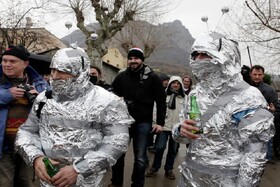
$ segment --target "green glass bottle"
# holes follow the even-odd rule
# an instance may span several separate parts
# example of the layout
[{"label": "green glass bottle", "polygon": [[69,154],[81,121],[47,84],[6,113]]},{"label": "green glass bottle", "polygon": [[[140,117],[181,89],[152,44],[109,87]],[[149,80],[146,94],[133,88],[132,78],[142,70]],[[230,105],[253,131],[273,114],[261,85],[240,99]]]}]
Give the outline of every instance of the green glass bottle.
[{"label": "green glass bottle", "polygon": [[203,133],[203,129],[202,124],[200,118],[201,113],[200,113],[197,102],[196,98],[197,97],[193,95],[189,98],[191,99],[191,103],[189,113],[189,118],[195,121],[196,121],[196,127],[200,128],[199,129],[199,131],[192,130],[191,132],[194,134],[201,134]]},{"label": "green glass bottle", "polygon": [[58,173],[59,170],[58,167],[57,167],[51,163],[51,162],[46,156],[45,158],[44,156],[43,161],[45,165],[46,170],[49,176],[52,177],[57,173]]}]

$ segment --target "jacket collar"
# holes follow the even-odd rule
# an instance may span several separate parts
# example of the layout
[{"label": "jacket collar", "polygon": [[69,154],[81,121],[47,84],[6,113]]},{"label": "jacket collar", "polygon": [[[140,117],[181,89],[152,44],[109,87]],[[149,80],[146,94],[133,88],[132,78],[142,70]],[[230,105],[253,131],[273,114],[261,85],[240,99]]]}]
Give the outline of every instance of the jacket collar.
[{"label": "jacket collar", "polygon": [[[31,66],[27,66],[25,69],[26,72],[30,80],[33,80],[38,78],[42,79],[38,73],[37,73],[35,69],[34,70]],[[3,76],[3,72],[2,65],[0,65],[0,78],[1,80]]]}]

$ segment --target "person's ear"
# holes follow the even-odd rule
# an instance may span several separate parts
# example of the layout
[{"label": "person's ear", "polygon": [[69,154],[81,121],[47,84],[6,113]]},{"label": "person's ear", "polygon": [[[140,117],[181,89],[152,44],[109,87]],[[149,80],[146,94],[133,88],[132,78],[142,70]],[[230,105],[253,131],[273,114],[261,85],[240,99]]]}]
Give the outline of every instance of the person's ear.
[{"label": "person's ear", "polygon": [[25,68],[29,65],[29,61],[24,61]]}]

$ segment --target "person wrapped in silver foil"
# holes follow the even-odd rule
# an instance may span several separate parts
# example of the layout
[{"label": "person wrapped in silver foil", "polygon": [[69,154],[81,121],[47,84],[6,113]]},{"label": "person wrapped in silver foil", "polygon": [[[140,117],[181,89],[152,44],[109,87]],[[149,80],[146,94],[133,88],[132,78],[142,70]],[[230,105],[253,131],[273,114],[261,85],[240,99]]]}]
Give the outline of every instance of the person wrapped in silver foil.
[{"label": "person wrapped in silver foil", "polygon": [[[195,41],[192,47],[190,64],[193,73],[198,81],[194,88],[190,93],[186,102],[185,111],[182,111],[181,117],[183,117],[182,122],[173,128],[173,136],[175,140],[181,143],[190,143],[185,160],[179,167],[182,175],[178,183],[178,187],[239,187],[245,187],[258,186],[266,163],[266,158],[267,142],[273,137],[275,130],[273,124],[273,115],[266,109],[267,103],[259,90],[251,86],[242,80],[240,72],[241,57],[237,42],[234,41],[219,33],[211,32],[200,37]],[[190,96],[196,95],[201,115],[200,121],[203,126],[203,134],[195,134],[190,131],[194,130],[197,131],[196,122],[187,118],[188,111],[190,107]]]},{"label": "person wrapped in silver foil", "polygon": [[[124,100],[113,94],[98,86],[94,86],[89,80],[90,61],[86,53],[81,48],[65,48],[58,51],[53,58],[50,67],[52,69],[50,82],[52,93],[44,92],[37,97],[27,121],[22,125],[18,132],[15,145],[17,150],[29,165],[34,167],[36,174],[41,180],[41,186],[90,186],[99,187],[103,186],[104,178],[107,171],[128,148],[129,140],[128,128],[135,120],[129,115]],[[42,161],[43,157],[49,157],[53,164],[59,166],[59,172],[51,178],[47,173],[44,165]],[[65,76],[69,78],[64,79]]]}]

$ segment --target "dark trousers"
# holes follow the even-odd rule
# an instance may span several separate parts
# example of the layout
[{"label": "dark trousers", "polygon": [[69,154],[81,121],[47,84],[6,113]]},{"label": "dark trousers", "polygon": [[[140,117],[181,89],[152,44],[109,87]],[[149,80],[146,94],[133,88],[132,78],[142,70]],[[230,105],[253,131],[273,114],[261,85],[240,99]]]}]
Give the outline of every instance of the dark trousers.
[{"label": "dark trousers", "polygon": [[156,134],[152,133],[149,133],[148,140],[148,147],[154,146],[154,135]]},{"label": "dark trousers", "polygon": [[0,186],[7,187],[39,187],[40,185],[39,180],[35,179],[34,176],[34,170],[26,164],[20,155],[12,153],[3,153],[2,157],[0,160]]},{"label": "dark trousers", "polygon": [[125,152],[117,161],[115,165],[113,166],[112,167],[112,176],[111,180],[112,184],[119,186],[123,185],[124,174],[125,158]]},{"label": "dark trousers", "polygon": [[275,156],[279,157],[280,155],[280,124],[278,123],[276,124],[275,125],[276,132],[273,138],[273,149]]},{"label": "dark trousers", "polygon": [[160,169],[163,156],[166,147],[168,141],[168,152],[167,152],[165,165],[164,167],[165,171],[173,170],[173,167],[177,152],[178,143],[177,142],[173,140],[171,131],[164,131],[159,134],[158,133],[158,138],[156,144],[156,152],[154,156],[154,159],[152,167],[153,168],[157,171]]},{"label": "dark trousers", "polygon": [[[147,160],[147,152],[148,138],[151,127],[151,123],[143,122],[141,123],[135,123],[131,126],[130,131],[130,136],[132,139],[133,145],[134,161],[133,172],[131,178],[132,182],[131,187],[143,187],[145,182],[145,172]],[[119,158],[117,162],[112,168],[112,178],[111,180],[113,185],[123,185],[124,171],[124,166],[125,154]]]}]

